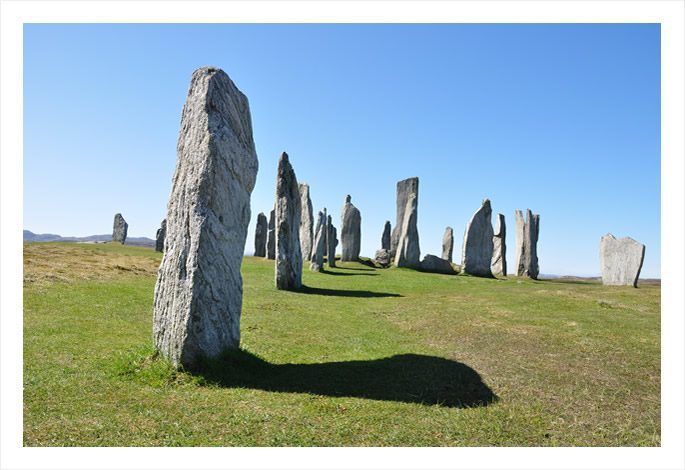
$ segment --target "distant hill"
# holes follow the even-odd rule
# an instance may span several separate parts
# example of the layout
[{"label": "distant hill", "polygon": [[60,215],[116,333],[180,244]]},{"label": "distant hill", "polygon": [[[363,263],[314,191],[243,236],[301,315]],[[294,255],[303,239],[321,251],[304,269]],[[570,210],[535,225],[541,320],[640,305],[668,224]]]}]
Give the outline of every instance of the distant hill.
[{"label": "distant hill", "polygon": [[[110,242],[112,238],[111,234],[101,235],[94,235],[83,237],[65,237],[55,234],[36,234],[28,230],[23,230],[23,240],[29,242],[64,242],[87,243],[95,243]],[[146,237],[127,237],[126,241],[126,245],[145,246],[155,247],[155,241]]]}]

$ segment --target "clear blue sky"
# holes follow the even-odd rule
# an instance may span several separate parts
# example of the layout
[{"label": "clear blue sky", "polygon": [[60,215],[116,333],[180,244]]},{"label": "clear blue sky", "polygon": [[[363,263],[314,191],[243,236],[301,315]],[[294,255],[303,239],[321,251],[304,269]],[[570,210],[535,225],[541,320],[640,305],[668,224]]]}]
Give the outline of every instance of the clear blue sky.
[{"label": "clear blue sky", "polygon": [[113,215],[120,211],[129,223],[129,235],[153,237],[165,213],[175,164],[180,115],[193,69],[207,64],[222,67],[249,98],[259,165],[246,251],[252,253],[255,217],[273,206],[277,160],[282,151],[288,151],[299,182],[309,182],[315,211],[327,206],[338,226],[346,193],[362,213],[362,255],[372,256],[379,246],[384,220],[395,222],[395,182],[414,175],[420,178],[418,221],[422,254],[439,254],[445,225],[455,228],[455,261],[459,262],[464,226],[485,196],[491,199],[494,212],[506,215],[509,267],[513,270],[515,238],[514,210],[530,208],[541,216],[538,250],[541,273],[588,275],[599,274],[598,248],[601,235],[631,236],[647,246],[642,277],[660,277],[660,33],[659,24],[525,25],[25,25],[24,36],[24,228],[37,232],[84,236],[111,232]]}]

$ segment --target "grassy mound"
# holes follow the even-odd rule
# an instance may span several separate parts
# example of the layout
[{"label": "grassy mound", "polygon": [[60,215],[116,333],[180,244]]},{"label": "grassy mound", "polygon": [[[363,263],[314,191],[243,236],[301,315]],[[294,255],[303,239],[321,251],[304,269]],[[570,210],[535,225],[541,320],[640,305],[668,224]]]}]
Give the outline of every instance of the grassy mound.
[{"label": "grassy mound", "polygon": [[155,353],[151,343],[152,294],[161,254],[145,248],[105,244],[30,243],[24,245],[24,444],[28,446],[511,446],[660,446],[660,286],[649,285],[639,288],[605,287],[595,282],[509,279],[503,280],[421,273],[403,269],[378,270],[358,263],[345,263],[324,273],[303,272],[305,287],[301,292],[277,291],[273,285],[273,261],[246,256],[243,265],[244,296],[241,349],[208,362],[197,372],[177,371]]}]

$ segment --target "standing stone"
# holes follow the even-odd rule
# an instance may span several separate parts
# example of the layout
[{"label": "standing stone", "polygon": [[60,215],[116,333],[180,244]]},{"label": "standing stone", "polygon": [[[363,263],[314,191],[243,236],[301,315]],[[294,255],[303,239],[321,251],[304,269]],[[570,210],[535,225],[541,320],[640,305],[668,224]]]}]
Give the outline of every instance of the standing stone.
[{"label": "standing stone", "polygon": [[400,234],[402,230],[404,217],[407,212],[407,206],[409,203],[410,196],[413,195],[416,199],[416,205],[418,208],[418,197],[419,181],[418,177],[412,177],[398,182],[396,190],[397,194],[396,199],[396,210],[397,208],[396,223],[392,231],[390,251],[392,257],[396,256],[397,247],[400,242]]},{"label": "standing stone", "polygon": [[161,227],[157,230],[156,235],[155,250],[159,252],[164,252],[164,245],[166,234],[166,218],[161,223]]},{"label": "standing stone", "polygon": [[255,241],[254,256],[259,257],[266,257],[266,248],[268,228],[268,223],[266,217],[264,213],[258,213],[257,220],[255,230]]},{"label": "standing stone", "polygon": [[276,236],[275,225],[275,210],[270,211],[270,216],[268,224],[267,239],[266,255],[267,259],[275,259]]},{"label": "standing stone", "polygon": [[419,270],[426,272],[446,274],[457,274],[452,265],[450,261],[433,255],[427,254],[421,262]]},{"label": "standing stone", "polygon": [[391,246],[391,225],[390,221],[386,221],[385,223],[383,232],[381,240],[381,249],[387,250],[389,253]]},{"label": "standing stone", "polygon": [[390,253],[388,249],[381,248],[381,249],[376,251],[375,254],[374,260],[377,265],[383,268],[390,266],[392,259],[391,261]]},{"label": "standing stone", "polygon": [[156,348],[176,366],[193,367],[204,357],[217,357],[227,349],[239,347],[242,298],[242,281],[240,270],[250,217],[250,196],[255,184],[258,162],[254,144],[248,100],[221,69],[204,67],[194,71],[183,111],[177,148],[177,160],[167,212],[167,241],[154,292],[153,337]]},{"label": "standing stone", "polygon": [[312,255],[313,237],[313,225],[314,219],[313,208],[310,196],[310,189],[308,184],[304,183],[299,183],[299,192],[300,196],[302,213],[300,225],[300,235],[301,249],[303,261],[309,261]]},{"label": "standing stone", "polygon": [[420,268],[420,256],[419,237],[417,227],[417,207],[418,199],[414,194],[410,194],[408,199],[404,216],[402,218],[402,224],[399,236],[399,242],[395,256],[394,263],[396,267],[404,267],[416,269]]},{"label": "standing stone", "polygon": [[121,214],[117,213],[114,217],[113,229],[112,240],[114,242],[119,242],[124,245],[127,235],[128,225]]},{"label": "standing stone", "polygon": [[516,237],[517,275],[537,279],[539,271],[537,252],[537,244],[539,232],[539,214],[534,214],[528,208],[525,221],[521,210],[516,210],[515,214],[516,218],[516,226],[517,230]]},{"label": "standing stone", "polygon": [[325,210],[323,211],[319,211],[317,217],[314,241],[313,250],[313,254],[311,259],[310,270],[320,272],[324,270],[324,257],[326,249],[326,239],[324,235],[327,229],[327,218]]},{"label": "standing stone", "polygon": [[453,256],[453,247],[454,243],[453,240],[453,231],[452,227],[447,226],[445,230],[442,241],[442,259],[446,260],[451,263]]},{"label": "standing stone", "polygon": [[643,263],[646,246],[629,237],[617,239],[610,233],[601,238],[600,245],[600,264],[602,276],[602,281],[604,285],[624,285],[636,287]]},{"label": "standing stone", "polygon": [[492,212],[491,207],[490,200],[486,198],[482,202],[481,207],[476,211],[467,225],[464,237],[462,255],[463,272],[476,276],[487,277],[492,277],[491,265],[493,250],[493,230],[491,222],[491,216]]},{"label": "standing stone", "polygon": [[493,253],[491,265],[491,270],[494,276],[507,276],[506,251],[506,231],[505,216],[501,213],[497,215],[497,222],[493,237]]},{"label": "standing stone", "polygon": [[335,267],[335,256],[336,248],[338,244],[337,235],[337,229],[333,226],[332,221],[332,217],[328,214],[327,221],[327,260],[330,267]]},{"label": "standing stone", "polygon": [[299,190],[295,172],[290,164],[287,153],[283,152],[279,161],[277,176],[276,197],[276,214],[275,218],[276,232],[276,255],[275,283],[278,290],[296,290],[302,287],[302,257],[299,236],[301,213],[301,207]]},{"label": "standing stone", "polygon": [[341,216],[342,221],[341,225],[342,261],[358,261],[359,257],[361,241],[361,217],[360,212],[351,202],[351,196],[347,194],[345,203],[342,209]]}]

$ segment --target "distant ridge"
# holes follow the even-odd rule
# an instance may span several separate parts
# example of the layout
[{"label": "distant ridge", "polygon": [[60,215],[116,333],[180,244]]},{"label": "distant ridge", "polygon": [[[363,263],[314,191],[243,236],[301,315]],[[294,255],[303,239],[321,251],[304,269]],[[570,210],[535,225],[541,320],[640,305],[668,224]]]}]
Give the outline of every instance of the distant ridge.
[{"label": "distant ridge", "polygon": [[[23,230],[23,240],[29,242],[64,242],[89,243],[110,242],[112,238],[111,234],[101,235],[94,235],[83,237],[65,237],[55,234],[36,234],[28,230]],[[130,245],[155,247],[155,241],[146,237],[127,237],[125,244]]]}]

